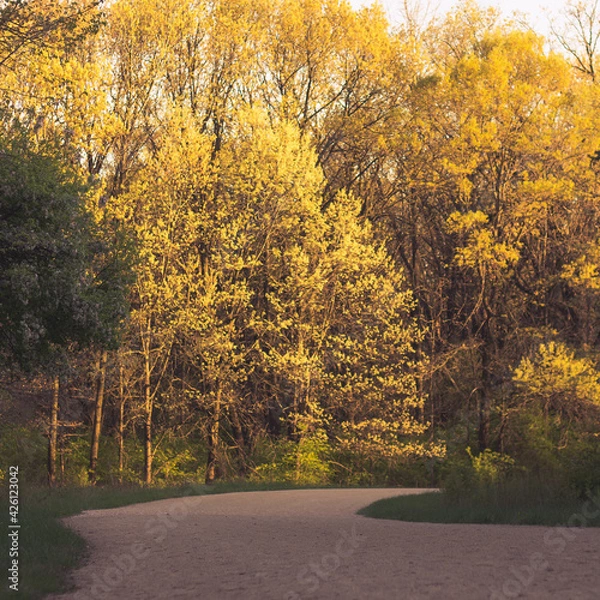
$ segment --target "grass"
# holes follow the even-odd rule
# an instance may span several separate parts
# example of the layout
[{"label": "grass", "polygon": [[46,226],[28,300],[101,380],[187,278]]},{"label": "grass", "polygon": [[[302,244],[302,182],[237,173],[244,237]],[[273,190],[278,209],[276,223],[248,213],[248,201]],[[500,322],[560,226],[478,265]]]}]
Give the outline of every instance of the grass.
[{"label": "grass", "polygon": [[443,492],[432,492],[421,495],[401,496],[378,501],[361,510],[359,514],[374,518],[400,520],[414,522],[450,523],[509,524],[516,525],[575,526],[600,527],[600,492],[582,499],[573,494],[561,492],[542,494],[540,489],[526,482],[518,482],[505,487],[490,488],[477,491],[457,497]]},{"label": "grass", "polygon": [[[19,521],[21,525],[19,539],[19,597],[36,600],[48,594],[68,590],[67,573],[82,563],[89,554],[85,541],[73,531],[61,524],[60,518],[77,514],[84,510],[111,508],[169,498],[241,491],[252,491],[290,489],[299,487],[289,483],[254,483],[233,481],[209,486],[194,484],[172,487],[108,487],[32,488],[22,484],[20,491]],[[0,504],[1,515],[0,522],[4,524],[8,509],[6,489],[2,489]],[[0,545],[2,572],[7,574],[8,558],[4,542]],[[8,582],[4,579],[0,593],[1,598]],[[1,535],[6,535],[5,527]]]}]

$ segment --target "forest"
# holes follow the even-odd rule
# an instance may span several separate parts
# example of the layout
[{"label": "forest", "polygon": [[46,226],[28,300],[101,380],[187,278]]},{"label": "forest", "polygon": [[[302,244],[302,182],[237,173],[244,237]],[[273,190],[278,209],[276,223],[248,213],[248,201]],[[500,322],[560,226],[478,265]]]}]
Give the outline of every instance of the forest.
[{"label": "forest", "polygon": [[508,471],[558,479],[582,492],[600,486],[600,88],[596,76],[600,10],[595,1],[565,3],[564,17],[549,40],[516,20],[466,0],[444,16],[422,20],[408,10],[402,26],[392,27],[378,4],[355,10],[346,0],[1,0],[0,5],[0,478],[7,478],[8,465],[19,465],[22,479],[49,486],[230,480],[281,481],[317,485],[434,485],[466,465],[491,480]]}]

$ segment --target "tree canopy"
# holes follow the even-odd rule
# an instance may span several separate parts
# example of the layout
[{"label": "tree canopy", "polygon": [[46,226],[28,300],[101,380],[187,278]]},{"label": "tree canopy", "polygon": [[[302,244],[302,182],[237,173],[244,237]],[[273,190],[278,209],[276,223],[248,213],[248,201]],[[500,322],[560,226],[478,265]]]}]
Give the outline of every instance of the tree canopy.
[{"label": "tree canopy", "polygon": [[[323,482],[430,482],[447,456],[470,450],[504,452],[526,468],[560,463],[574,452],[596,453],[598,438],[597,368],[600,339],[598,207],[599,93],[595,75],[596,3],[569,4],[565,30],[557,31],[557,51],[531,29],[466,0],[442,18],[391,28],[379,4],[355,10],[344,0],[117,0],[106,2],[0,2],[0,262],[0,334],[2,354],[23,364],[58,347],[70,349],[73,386],[83,387],[91,370],[109,399],[106,431],[118,431],[120,480],[128,476],[127,455],[148,484],[155,477],[202,476],[208,481],[232,474]],[[84,438],[94,397],[71,403]],[[97,349],[111,350],[99,360]]]}]

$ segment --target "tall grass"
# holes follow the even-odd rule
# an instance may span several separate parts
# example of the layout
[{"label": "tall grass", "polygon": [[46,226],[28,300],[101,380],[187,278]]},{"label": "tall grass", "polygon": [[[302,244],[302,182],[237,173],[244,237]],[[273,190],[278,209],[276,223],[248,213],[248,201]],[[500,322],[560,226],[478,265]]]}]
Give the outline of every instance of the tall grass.
[{"label": "tall grass", "polygon": [[521,476],[498,483],[466,488],[462,494],[447,490],[415,496],[404,496],[381,500],[361,510],[359,514],[375,518],[392,519],[416,522],[533,525],[553,526],[558,525],[600,527],[600,492],[584,494],[579,494],[557,482]]}]

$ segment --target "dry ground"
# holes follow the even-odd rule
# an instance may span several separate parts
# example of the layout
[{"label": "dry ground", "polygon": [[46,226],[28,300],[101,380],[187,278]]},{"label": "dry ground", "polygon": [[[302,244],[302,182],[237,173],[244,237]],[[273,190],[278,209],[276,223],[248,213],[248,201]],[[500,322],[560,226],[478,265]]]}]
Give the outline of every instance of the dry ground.
[{"label": "dry ground", "polygon": [[355,515],[356,510],[380,498],[423,491],[403,489],[343,489],[236,493],[165,500],[108,510],[89,511],[65,521],[87,539],[92,547],[89,563],[73,574],[76,591],[52,598],[58,600],[114,599],[118,600],[223,599],[258,600],[341,599],[345,600],[490,599],[521,598],[577,600],[600,599],[600,530],[493,525],[447,525],[375,520]]}]

